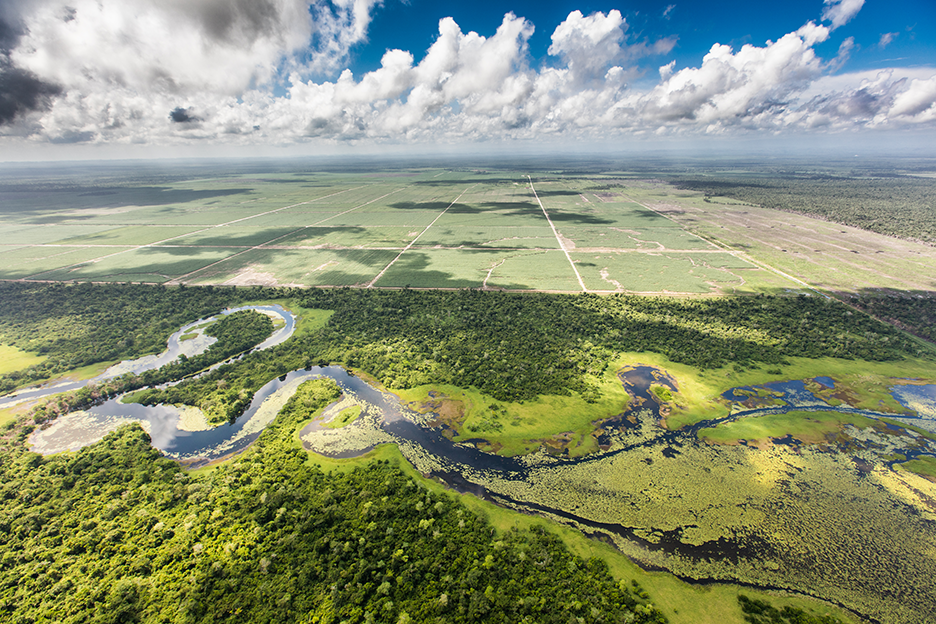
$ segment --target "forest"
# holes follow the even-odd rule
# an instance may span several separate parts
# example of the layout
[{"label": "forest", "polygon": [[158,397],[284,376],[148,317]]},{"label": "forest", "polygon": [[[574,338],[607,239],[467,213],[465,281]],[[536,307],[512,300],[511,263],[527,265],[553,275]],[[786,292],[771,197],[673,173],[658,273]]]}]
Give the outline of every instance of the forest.
[{"label": "forest", "polygon": [[182,403],[202,407],[215,422],[237,416],[226,408],[224,397],[232,393],[251,394],[270,379],[302,367],[335,362],[368,372],[389,388],[398,389],[430,383],[474,387],[499,400],[522,401],[541,395],[579,393],[587,400],[596,398],[595,379],[616,353],[642,351],[661,353],[671,360],[705,369],[731,364],[740,368],[780,366],[788,357],[833,357],[880,361],[919,356],[932,351],[892,327],[830,299],[815,297],[782,297],[764,296],[695,300],[628,296],[517,294],[466,290],[454,292],[339,289],[283,292],[297,297],[305,308],[335,310],[328,324],[317,332],[222,367],[198,379],[145,394],[146,403]]},{"label": "forest", "polygon": [[[454,498],[430,493],[392,464],[364,460],[353,471],[324,473],[310,462],[294,436],[298,428],[339,393],[331,381],[306,382],[248,452],[207,472],[190,473],[160,456],[141,429],[130,425],[82,451],[43,458],[26,450],[27,435],[37,423],[117,392],[183,377],[263,339],[273,329],[267,317],[247,311],[226,316],[208,329],[220,339],[208,352],[148,374],[114,379],[112,387],[78,391],[62,411],[41,409],[4,425],[0,448],[0,615],[12,622],[207,622],[211,621],[426,622],[665,622],[647,592],[625,580],[616,582],[601,561],[576,559],[550,532],[534,531],[499,533]],[[110,341],[127,326],[108,322],[123,309],[135,310],[147,298],[166,308],[205,293],[217,308],[190,308],[190,316],[164,328],[155,318],[143,319],[149,339],[124,348],[134,358],[143,343],[158,351],[180,325],[237,303],[290,299],[299,310],[333,310],[327,322],[269,350],[250,353],[209,373],[167,388],[144,390],[136,400],[197,404],[219,420],[237,417],[237,401],[284,372],[320,363],[339,362],[373,375],[392,388],[431,382],[474,386],[491,395],[520,401],[546,393],[595,392],[590,383],[616,352],[649,350],[698,366],[771,367],[797,355],[892,360],[929,354],[929,348],[891,327],[838,302],[817,297],[755,297],[685,300],[621,296],[520,294],[474,291],[235,289],[6,284],[3,292],[24,305],[4,307],[0,320],[16,345],[59,344],[55,315],[39,305],[47,289],[59,296],[58,310],[94,309],[99,323],[67,335],[79,348],[91,349],[94,340]],[[746,621],[833,624],[837,619],[755,601],[741,602]],[[35,326],[50,330],[39,339],[30,335],[26,309],[35,310]]]},{"label": "forest", "polygon": [[198,290],[198,296],[190,296],[185,288],[157,289],[148,286],[127,284],[99,285],[83,284],[30,284],[0,282],[0,342],[45,357],[42,363],[0,376],[0,394],[5,394],[18,387],[35,383],[90,364],[120,360],[163,351],[169,335],[186,323],[218,313],[222,309],[245,300],[250,291],[243,290],[203,288]]},{"label": "forest", "polygon": [[892,236],[918,241],[932,245],[936,244],[936,183],[933,178],[891,174],[885,176],[872,174],[858,176],[827,173],[799,173],[792,171],[760,172],[748,175],[735,175],[713,171],[712,175],[675,177],[670,181],[679,188],[703,192],[707,197],[723,197],[766,208],[795,212]]},{"label": "forest", "polygon": [[[147,404],[180,403],[201,407],[213,423],[236,419],[256,390],[271,379],[300,368],[333,362],[366,371],[394,390],[429,383],[474,387],[499,400],[524,401],[546,394],[565,395],[576,391],[589,401],[597,396],[594,381],[617,352],[651,351],[704,370],[730,364],[739,369],[778,366],[791,357],[832,357],[881,361],[921,356],[933,350],[894,328],[837,301],[820,297],[753,296],[710,299],[488,292],[477,290],[441,291],[336,289],[180,288],[146,286],[68,285],[33,285],[3,284],[4,309],[0,313],[3,342],[25,349],[45,347],[50,359],[29,370],[29,377],[13,373],[0,377],[0,384],[13,388],[50,370],[47,362],[67,363],[63,344],[70,344],[88,360],[96,353],[115,353],[96,348],[100,344],[121,344],[117,337],[126,332],[134,336],[133,343],[121,345],[126,355],[138,354],[143,345],[156,352],[179,325],[236,303],[261,299],[295,299],[303,308],[335,311],[326,326],[266,351],[252,353],[202,376],[166,388],[146,390],[134,398]],[[110,382],[106,393],[85,387],[82,400],[71,401],[68,410],[88,404],[94,394],[109,395],[177,379],[221,359],[223,342],[200,357],[139,376],[126,376]],[[141,329],[122,319],[150,305],[174,311],[175,325],[139,311]],[[71,327],[54,315],[58,312],[69,318],[85,305],[96,322]],[[231,354],[271,327],[261,318],[256,326],[231,344]],[[187,299],[214,302],[214,309],[181,303]],[[46,309],[40,305],[47,291],[59,302]],[[35,315],[37,332],[28,332],[30,312]],[[186,319],[175,308],[191,310]],[[896,298],[888,309],[901,310]]]},{"label": "forest", "polygon": [[547,533],[515,532],[493,537],[490,526],[447,496],[433,496],[390,464],[374,462],[351,472],[326,474],[309,464],[292,438],[297,426],[340,394],[334,383],[320,380],[305,383],[248,453],[205,474],[190,475],[150,446],[148,436],[136,426],[126,427],[81,452],[45,458],[25,450],[21,443],[7,445],[0,457],[0,618],[9,622],[291,622],[523,622],[665,622],[639,586],[613,580],[601,560],[584,561],[569,554],[557,538]]},{"label": "forest", "polygon": [[857,295],[846,296],[845,301],[863,311],[883,321],[891,324],[930,342],[936,343],[936,292],[884,292],[864,292]]}]

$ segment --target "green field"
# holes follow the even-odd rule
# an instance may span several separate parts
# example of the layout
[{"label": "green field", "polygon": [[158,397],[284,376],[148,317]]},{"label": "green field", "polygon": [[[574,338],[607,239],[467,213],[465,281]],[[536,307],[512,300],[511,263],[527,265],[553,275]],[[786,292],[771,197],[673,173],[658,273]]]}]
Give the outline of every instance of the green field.
[{"label": "green field", "polygon": [[25,352],[15,347],[0,344],[0,375],[2,375],[28,367],[42,362],[45,358],[37,355]]},{"label": "green field", "polygon": [[[112,184],[56,193],[10,193],[0,219],[0,255],[11,259],[0,272],[0,279],[184,282],[203,284],[247,283],[349,286],[370,284],[398,254],[361,254],[363,248],[404,251],[373,287],[478,288],[580,292],[583,287],[564,254],[537,254],[537,250],[570,251],[587,290],[713,294],[735,292],[766,292],[800,285],[747,263],[742,253],[692,256],[683,252],[715,252],[718,248],[660,212],[640,203],[648,198],[630,186],[593,189],[608,176],[540,174],[428,168],[390,171],[273,173],[257,177],[221,175],[167,181],[162,184]],[[295,248],[316,248],[316,254]]]}]

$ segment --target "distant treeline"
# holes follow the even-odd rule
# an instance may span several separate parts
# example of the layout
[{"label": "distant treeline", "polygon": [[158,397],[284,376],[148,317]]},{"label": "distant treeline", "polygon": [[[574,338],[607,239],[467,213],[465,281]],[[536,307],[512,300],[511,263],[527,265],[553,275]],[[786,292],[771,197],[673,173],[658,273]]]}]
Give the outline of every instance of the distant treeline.
[{"label": "distant treeline", "polygon": [[805,214],[891,236],[919,241],[936,246],[936,178],[901,176],[881,178],[859,178],[822,175],[815,176],[784,174],[744,177],[715,173],[709,176],[678,177],[670,181],[678,187],[703,192],[707,196],[717,196],[730,198],[753,205]]},{"label": "distant treeline", "polygon": [[375,462],[351,472],[326,474],[307,463],[306,455],[293,441],[298,425],[340,394],[333,381],[307,382],[245,455],[206,474],[190,475],[153,448],[147,435],[133,424],[78,452],[44,457],[25,451],[22,434],[0,451],[0,620],[8,622],[158,622],[191,623],[247,622],[396,623],[425,622],[662,623],[667,620],[635,583],[615,582],[602,560],[585,561],[570,554],[557,537],[540,530],[495,534],[490,525],[449,496],[429,493],[391,464]]}]

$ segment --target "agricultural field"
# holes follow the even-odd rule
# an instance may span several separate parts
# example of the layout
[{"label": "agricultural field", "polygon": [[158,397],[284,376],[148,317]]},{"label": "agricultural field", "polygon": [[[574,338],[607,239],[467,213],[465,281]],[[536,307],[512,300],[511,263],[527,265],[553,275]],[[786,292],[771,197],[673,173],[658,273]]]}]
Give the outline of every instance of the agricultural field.
[{"label": "agricultural field", "polygon": [[722,249],[693,233],[683,224],[616,191],[589,191],[595,180],[552,173],[532,175],[519,171],[484,172],[470,169],[403,168],[395,171],[343,173],[320,172],[278,173],[259,176],[219,175],[154,184],[113,181],[97,186],[39,180],[0,187],[5,206],[0,215],[0,257],[7,258],[0,279],[33,280],[119,281],[232,285],[365,286],[375,288],[481,288],[511,290],[684,293],[699,295],[799,287],[751,262],[740,252]]}]

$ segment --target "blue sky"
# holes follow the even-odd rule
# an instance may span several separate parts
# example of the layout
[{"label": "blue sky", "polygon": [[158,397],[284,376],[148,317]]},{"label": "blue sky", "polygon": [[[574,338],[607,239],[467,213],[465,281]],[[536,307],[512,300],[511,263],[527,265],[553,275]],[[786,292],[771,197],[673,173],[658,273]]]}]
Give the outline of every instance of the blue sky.
[{"label": "blue sky", "polygon": [[592,143],[809,136],[838,140],[933,133],[936,128],[936,4],[931,0],[790,0],[785,3],[645,1],[603,4],[585,2],[483,1],[455,4],[420,0],[7,0],[0,4],[0,161],[37,154],[47,157],[111,153],[160,154],[173,149],[199,154],[311,153],[337,149],[376,149],[389,146],[481,145],[496,142]]},{"label": "blue sky", "polygon": [[[455,3],[430,0],[412,0],[408,2],[390,1],[375,11],[367,42],[352,49],[349,67],[357,74],[377,68],[385,49],[400,48],[415,52],[427,49],[437,36],[437,23],[443,17],[452,16],[463,29],[489,36],[508,10],[528,19],[537,27],[529,42],[531,55],[536,59],[544,58],[554,28],[574,10],[587,14],[619,9],[637,38],[678,36],[678,43],[665,62],[675,59],[679,67],[697,65],[715,42],[738,48],[745,44],[762,45],[798,28],[810,19],[818,21],[822,11],[822,0],[788,0],[782,3],[758,3],[747,0],[697,1],[635,1],[624,3],[501,1],[486,1]],[[877,69],[894,65],[915,66],[936,64],[936,2],[921,0],[890,2],[872,0],[865,3],[858,15],[828,41],[817,47],[817,52],[834,57],[839,46],[847,37],[854,37],[858,49],[854,51],[848,65],[849,70]],[[887,46],[880,47],[881,36],[897,33]]]}]

